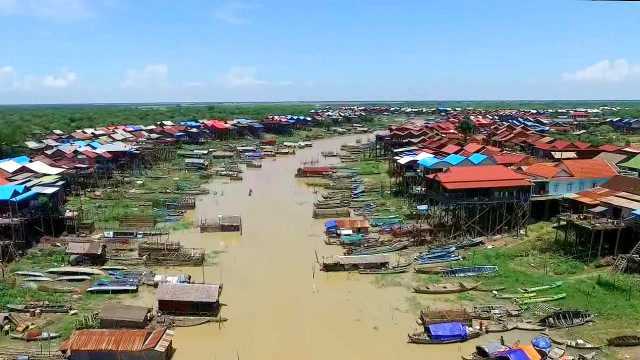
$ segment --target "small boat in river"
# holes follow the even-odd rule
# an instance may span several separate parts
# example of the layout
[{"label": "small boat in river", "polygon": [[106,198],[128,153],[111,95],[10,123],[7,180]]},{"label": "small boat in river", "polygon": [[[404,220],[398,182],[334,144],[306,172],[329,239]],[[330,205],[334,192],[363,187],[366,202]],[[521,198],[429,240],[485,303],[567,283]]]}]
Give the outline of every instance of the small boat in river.
[{"label": "small boat in river", "polygon": [[472,314],[462,307],[461,309],[438,309],[430,310],[432,309],[421,310],[419,315],[418,324],[422,326],[439,323],[452,322],[459,322],[464,324],[468,326],[472,326]]},{"label": "small boat in river", "polygon": [[468,291],[472,290],[478,286],[479,284],[466,285],[462,282],[455,284],[446,283],[438,284],[434,284],[423,286],[413,288],[414,292],[422,294],[444,294],[459,293]]},{"label": "small boat in river", "polygon": [[463,342],[480,336],[481,332],[465,325],[459,322],[450,322],[444,323],[432,324],[425,326],[425,331],[412,334],[408,334],[408,342],[418,344],[443,344]]},{"label": "small boat in river", "polygon": [[609,338],[606,343],[610,346],[621,347],[640,346],[640,336],[634,335],[626,335],[622,336],[620,336]]},{"label": "small boat in river", "polygon": [[487,275],[491,275],[498,271],[498,266],[469,266],[471,267],[466,267],[452,268],[444,271],[441,275],[448,277],[465,277]]},{"label": "small boat in river", "polygon": [[410,269],[411,265],[410,263],[408,264],[395,266],[386,268],[378,269],[362,269],[358,271],[361,274],[396,274],[403,273],[407,272]]},{"label": "small boat in river", "polygon": [[553,328],[565,328],[583,325],[589,322],[593,322],[594,317],[592,314],[586,311],[578,310],[559,310],[561,311],[556,311],[545,317],[540,320],[539,323],[548,327]]},{"label": "small boat in river", "polygon": [[348,255],[366,255],[386,253],[390,253],[402,250],[406,248],[410,245],[410,241],[399,241],[389,245],[378,246],[374,247],[366,247],[353,250]]}]

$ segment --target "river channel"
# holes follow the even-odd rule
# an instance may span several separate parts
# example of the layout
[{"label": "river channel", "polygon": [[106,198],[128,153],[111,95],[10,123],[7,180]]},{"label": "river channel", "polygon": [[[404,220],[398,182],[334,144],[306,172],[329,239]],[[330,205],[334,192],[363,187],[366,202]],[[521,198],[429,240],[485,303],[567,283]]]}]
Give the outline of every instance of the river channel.
[{"label": "river channel", "polygon": [[[241,182],[226,182],[215,180],[208,184],[212,194],[200,197],[192,216],[196,225],[201,217],[214,219],[219,215],[242,215],[243,233],[199,233],[197,228],[172,233],[171,240],[180,240],[184,246],[205,248],[209,252],[216,251],[215,264],[200,268],[164,268],[156,271],[167,273],[190,273],[196,282],[202,281],[203,274],[207,283],[224,283],[221,299],[224,304],[222,316],[230,319],[226,323],[176,329],[174,344],[176,350],[174,360],[213,359],[318,359],[365,359],[369,360],[412,359],[460,359],[460,355],[471,353],[474,343],[432,346],[406,344],[407,333],[418,328],[416,324],[417,313],[409,307],[410,290],[396,286],[377,287],[373,280],[376,275],[362,275],[355,273],[321,273],[315,263],[316,251],[320,257],[339,253],[340,247],[325,245],[323,241],[323,220],[312,219],[312,205],[318,194],[293,175],[302,162],[316,160],[323,164],[337,163],[337,159],[322,159],[320,151],[338,151],[341,144],[367,139],[365,135],[353,135],[315,141],[313,147],[298,150],[295,155],[264,159],[262,169],[246,169]],[[153,306],[153,291],[145,290],[135,302]],[[253,189],[253,196],[248,195],[249,189]],[[413,276],[406,274],[389,276]]]}]

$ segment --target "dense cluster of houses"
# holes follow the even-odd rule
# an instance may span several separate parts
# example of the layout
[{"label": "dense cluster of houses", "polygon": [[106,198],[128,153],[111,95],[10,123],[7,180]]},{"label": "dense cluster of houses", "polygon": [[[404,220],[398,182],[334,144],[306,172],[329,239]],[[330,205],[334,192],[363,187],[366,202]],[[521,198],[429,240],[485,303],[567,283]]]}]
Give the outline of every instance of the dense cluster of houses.
[{"label": "dense cluster of houses", "polygon": [[[565,211],[587,212],[615,221],[640,220],[640,197],[634,193],[636,187],[609,189],[613,181],[617,184],[640,184],[640,148],[608,144],[597,146],[581,142],[573,142],[552,138],[532,116],[525,121],[517,115],[518,122],[514,124],[514,114],[495,117],[459,115],[455,113],[435,122],[416,120],[389,126],[388,130],[376,132],[376,148],[389,155],[389,165],[395,180],[395,190],[413,199],[415,203],[430,206],[433,210],[433,221],[439,225],[446,224],[454,230],[457,226],[462,233],[470,229],[483,235],[495,234],[494,226],[512,224],[508,231],[533,219],[548,219]],[[473,122],[475,132],[462,134],[460,124],[463,120]],[[459,219],[451,218],[454,212]]]}]

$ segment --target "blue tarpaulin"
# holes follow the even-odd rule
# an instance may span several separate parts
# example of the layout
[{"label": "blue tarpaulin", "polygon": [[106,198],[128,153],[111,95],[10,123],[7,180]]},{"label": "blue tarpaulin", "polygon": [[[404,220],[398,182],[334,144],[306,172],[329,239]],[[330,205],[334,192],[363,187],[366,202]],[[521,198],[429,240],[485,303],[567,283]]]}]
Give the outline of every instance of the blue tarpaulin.
[{"label": "blue tarpaulin", "polygon": [[5,201],[9,200],[13,198],[17,195],[21,194],[25,191],[26,187],[23,185],[2,185],[4,186],[0,186],[0,201],[4,200]]},{"label": "blue tarpaulin", "polygon": [[494,355],[496,360],[531,360],[527,354],[521,349],[510,349],[505,351],[499,352]]},{"label": "blue tarpaulin", "polygon": [[537,349],[544,350],[542,351],[549,352],[552,346],[552,344],[550,338],[545,336],[538,336],[534,338],[533,338],[531,342],[532,345]]},{"label": "blue tarpaulin", "polygon": [[19,203],[21,202],[28,201],[37,197],[39,193],[35,191],[31,190],[15,197],[10,200],[12,202]]},{"label": "blue tarpaulin", "polygon": [[336,220],[329,220],[325,222],[325,230],[333,229],[337,228],[337,224]]},{"label": "blue tarpaulin", "polygon": [[451,322],[447,323],[432,324],[427,326],[427,331],[429,335],[432,340],[441,341],[450,341],[463,340],[468,337],[467,329],[465,325],[459,322]]}]

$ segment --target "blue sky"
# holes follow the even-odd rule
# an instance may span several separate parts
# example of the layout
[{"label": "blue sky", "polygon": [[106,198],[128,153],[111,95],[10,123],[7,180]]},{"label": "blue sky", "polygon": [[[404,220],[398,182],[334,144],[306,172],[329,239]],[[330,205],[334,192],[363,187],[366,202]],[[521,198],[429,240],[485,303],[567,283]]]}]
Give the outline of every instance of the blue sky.
[{"label": "blue sky", "polygon": [[446,1],[284,1],[112,0],[0,0],[0,103],[54,103],[168,101],[252,101],[526,99],[640,99],[640,4],[632,2],[598,2],[561,0],[511,1],[474,0]]}]

